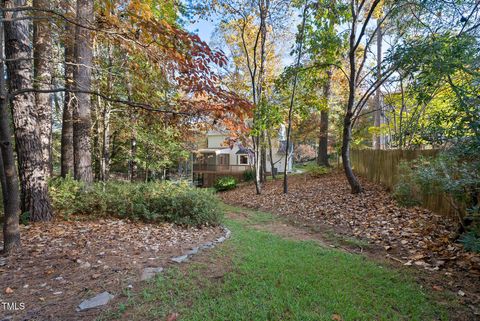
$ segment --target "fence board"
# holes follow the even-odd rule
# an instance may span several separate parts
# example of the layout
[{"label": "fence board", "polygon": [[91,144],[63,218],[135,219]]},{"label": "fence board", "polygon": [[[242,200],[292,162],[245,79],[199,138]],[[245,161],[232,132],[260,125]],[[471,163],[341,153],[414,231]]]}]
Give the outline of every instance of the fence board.
[{"label": "fence board", "polygon": [[[388,190],[392,191],[399,178],[398,167],[399,163],[403,160],[409,161],[417,158],[421,156],[428,157],[434,156],[438,154],[438,150],[351,150],[351,161],[354,171],[371,181],[385,186]],[[421,195],[422,206],[435,212],[444,215],[456,217],[458,214],[452,206],[448,197],[443,194],[438,195]]]}]

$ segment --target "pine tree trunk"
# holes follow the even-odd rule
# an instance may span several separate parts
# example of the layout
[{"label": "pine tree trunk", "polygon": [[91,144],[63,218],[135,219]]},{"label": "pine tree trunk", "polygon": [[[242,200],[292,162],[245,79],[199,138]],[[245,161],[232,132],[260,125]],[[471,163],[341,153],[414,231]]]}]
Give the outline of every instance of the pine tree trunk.
[{"label": "pine tree trunk", "polygon": [[2,190],[4,219],[3,228],[3,240],[4,242],[3,253],[10,253],[16,251],[20,246],[19,213],[19,192],[18,179],[15,164],[12,139],[12,135],[9,122],[8,109],[8,102],[6,98],[6,85],[4,72],[5,68],[3,61],[4,59],[4,52],[3,25],[0,23],[0,116],[0,178]]},{"label": "pine tree trunk", "polygon": [[[62,122],[61,149],[61,176],[65,178],[68,174],[73,176],[74,166],[73,137],[73,122],[72,115],[76,105],[76,98],[75,94],[71,92],[74,88],[73,84],[74,82],[73,76],[74,74],[74,38],[72,35],[75,29],[71,24],[67,23],[65,27],[65,36],[64,40],[65,56],[65,70],[64,74],[65,82],[65,97],[63,109]],[[73,5],[70,0],[65,0],[63,3],[66,14],[73,15],[75,12]]]},{"label": "pine tree trunk", "polygon": [[[40,128],[37,117],[37,112],[35,104],[35,96],[33,92],[26,92],[12,97],[12,112],[14,125],[21,186],[21,212],[29,212],[31,221],[47,221],[53,218],[53,213],[48,195],[47,172],[44,166],[40,135]],[[5,50],[7,62],[9,87],[12,92],[33,88],[33,64],[31,58],[32,48],[29,36],[29,24],[27,19],[20,19],[13,21],[5,21]],[[4,4],[6,8],[22,7],[26,5],[26,0],[5,0]],[[23,10],[18,12],[6,14],[7,18],[22,18],[26,15]]]},{"label": "pine tree trunk", "polygon": [[[49,20],[45,19],[33,19],[33,37],[34,59],[34,72],[35,88],[41,90],[51,90],[52,78],[52,40]],[[37,92],[35,95],[40,133],[41,146],[44,164],[48,176],[51,176],[53,167],[52,166],[52,108],[51,104],[52,100],[52,94]],[[33,0],[33,8],[41,10],[50,10],[50,0]]]},{"label": "pine tree trunk", "polygon": [[[90,94],[88,93],[91,89],[92,48],[92,39],[91,31],[76,25],[75,40],[75,59],[76,65],[74,71],[75,88],[77,91],[77,105],[73,112],[73,135],[74,157],[74,177],[78,180],[90,184],[93,180],[91,146],[91,105]],[[77,0],[77,22],[81,25],[92,25],[94,17],[93,4],[93,0]]]},{"label": "pine tree trunk", "polygon": [[328,138],[329,116],[329,104],[331,93],[331,89],[332,71],[331,69],[327,71],[327,78],[326,82],[324,86],[324,97],[326,101],[326,109],[321,111],[320,120],[320,125],[319,146],[317,160],[317,164],[320,166],[324,166],[329,167],[328,154]]}]

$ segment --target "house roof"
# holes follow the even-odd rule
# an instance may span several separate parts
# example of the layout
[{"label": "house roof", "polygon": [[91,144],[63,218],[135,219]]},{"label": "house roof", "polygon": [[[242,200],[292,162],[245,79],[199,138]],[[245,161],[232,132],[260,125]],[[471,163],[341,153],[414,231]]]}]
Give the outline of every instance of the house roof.
[{"label": "house roof", "polygon": [[239,144],[238,146],[239,150],[235,153],[238,155],[243,154],[251,154],[254,152],[251,149],[243,147],[243,145]]}]

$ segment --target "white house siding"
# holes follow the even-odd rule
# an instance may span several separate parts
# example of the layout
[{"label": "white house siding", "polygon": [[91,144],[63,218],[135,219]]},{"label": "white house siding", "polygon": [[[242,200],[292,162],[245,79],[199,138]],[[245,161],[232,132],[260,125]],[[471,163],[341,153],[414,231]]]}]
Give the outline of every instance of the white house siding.
[{"label": "white house siding", "polygon": [[208,138],[208,148],[224,148],[228,147],[225,143],[226,136],[224,135],[209,135]]},{"label": "white house siding", "polygon": [[[277,172],[283,172],[284,170],[285,163],[285,159],[284,155],[276,153],[274,153],[273,158],[274,166],[277,170]],[[292,157],[289,157],[289,162],[288,166],[287,171],[291,172],[292,170],[293,164]],[[267,172],[271,172],[271,165],[269,160],[268,158],[267,163]],[[268,157],[269,158],[269,154]]]},{"label": "white house siding", "polygon": [[[239,144],[233,144],[233,147],[230,149],[225,143],[228,136],[224,134],[214,131],[208,133],[207,138],[207,144],[209,149],[219,149],[216,153],[218,158],[218,154],[222,154],[229,153],[229,165],[240,165],[239,160],[240,155],[236,155],[239,149]],[[285,158],[283,154],[277,153],[279,144],[278,140],[274,139],[272,142],[272,150],[274,151],[273,160],[275,164],[274,165],[278,172],[283,172],[285,164]],[[289,157],[288,171],[292,170],[293,161],[292,157]],[[271,167],[268,153],[267,158],[267,172],[271,172]]]}]

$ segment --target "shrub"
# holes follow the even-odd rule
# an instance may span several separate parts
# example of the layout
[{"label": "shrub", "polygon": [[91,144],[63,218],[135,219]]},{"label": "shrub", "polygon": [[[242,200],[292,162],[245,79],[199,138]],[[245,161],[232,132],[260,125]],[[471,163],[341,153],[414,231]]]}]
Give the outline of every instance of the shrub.
[{"label": "shrub", "polygon": [[473,252],[480,253],[480,238],[476,233],[472,232],[469,232],[464,234],[459,238],[459,242],[463,244],[465,250],[468,251]]},{"label": "shrub", "polygon": [[230,176],[228,176],[219,178],[215,181],[214,188],[218,191],[225,191],[230,190],[236,188],[237,184],[237,182],[235,178]]},{"label": "shrub", "polygon": [[67,177],[63,178],[60,177],[52,179],[49,184],[50,197],[55,210],[56,211],[63,214],[67,218],[71,214],[75,213],[76,210],[75,205],[79,196],[79,191],[85,187],[81,182],[75,181],[71,175],[67,175]]},{"label": "shrub", "polygon": [[395,196],[402,205],[415,205],[418,201],[420,196],[424,195],[441,194],[450,199],[459,219],[459,231],[465,233],[459,239],[465,246],[465,250],[474,250],[478,244],[478,237],[480,233],[480,213],[479,206],[480,176],[480,142],[475,138],[465,138],[447,150],[440,152],[436,157],[428,158],[419,158],[408,163],[403,163],[399,168],[399,180],[395,188]]},{"label": "shrub", "polygon": [[317,165],[318,164],[309,164],[305,166],[305,171],[311,176],[315,178],[317,178],[321,176],[330,172],[330,169],[326,167]]},{"label": "shrub", "polygon": [[249,181],[253,181],[255,178],[255,174],[254,170],[250,169],[249,169],[245,171],[244,170],[243,177],[244,181],[249,182]]},{"label": "shrub", "polygon": [[412,183],[414,180],[413,171],[408,162],[401,161],[398,168],[399,172],[399,179],[394,188],[393,193],[394,197],[400,205],[407,207],[415,206],[420,204],[420,200],[417,199],[415,191],[415,187]]},{"label": "shrub", "polygon": [[50,192],[55,211],[64,215],[77,214],[100,216],[112,216],[148,222],[170,222],[182,225],[198,226],[205,225],[218,225],[224,216],[218,199],[211,190],[194,188],[186,183],[161,183],[157,182],[141,183],[112,182],[104,183],[96,183],[88,187],[74,181],[70,178],[52,180]]}]

